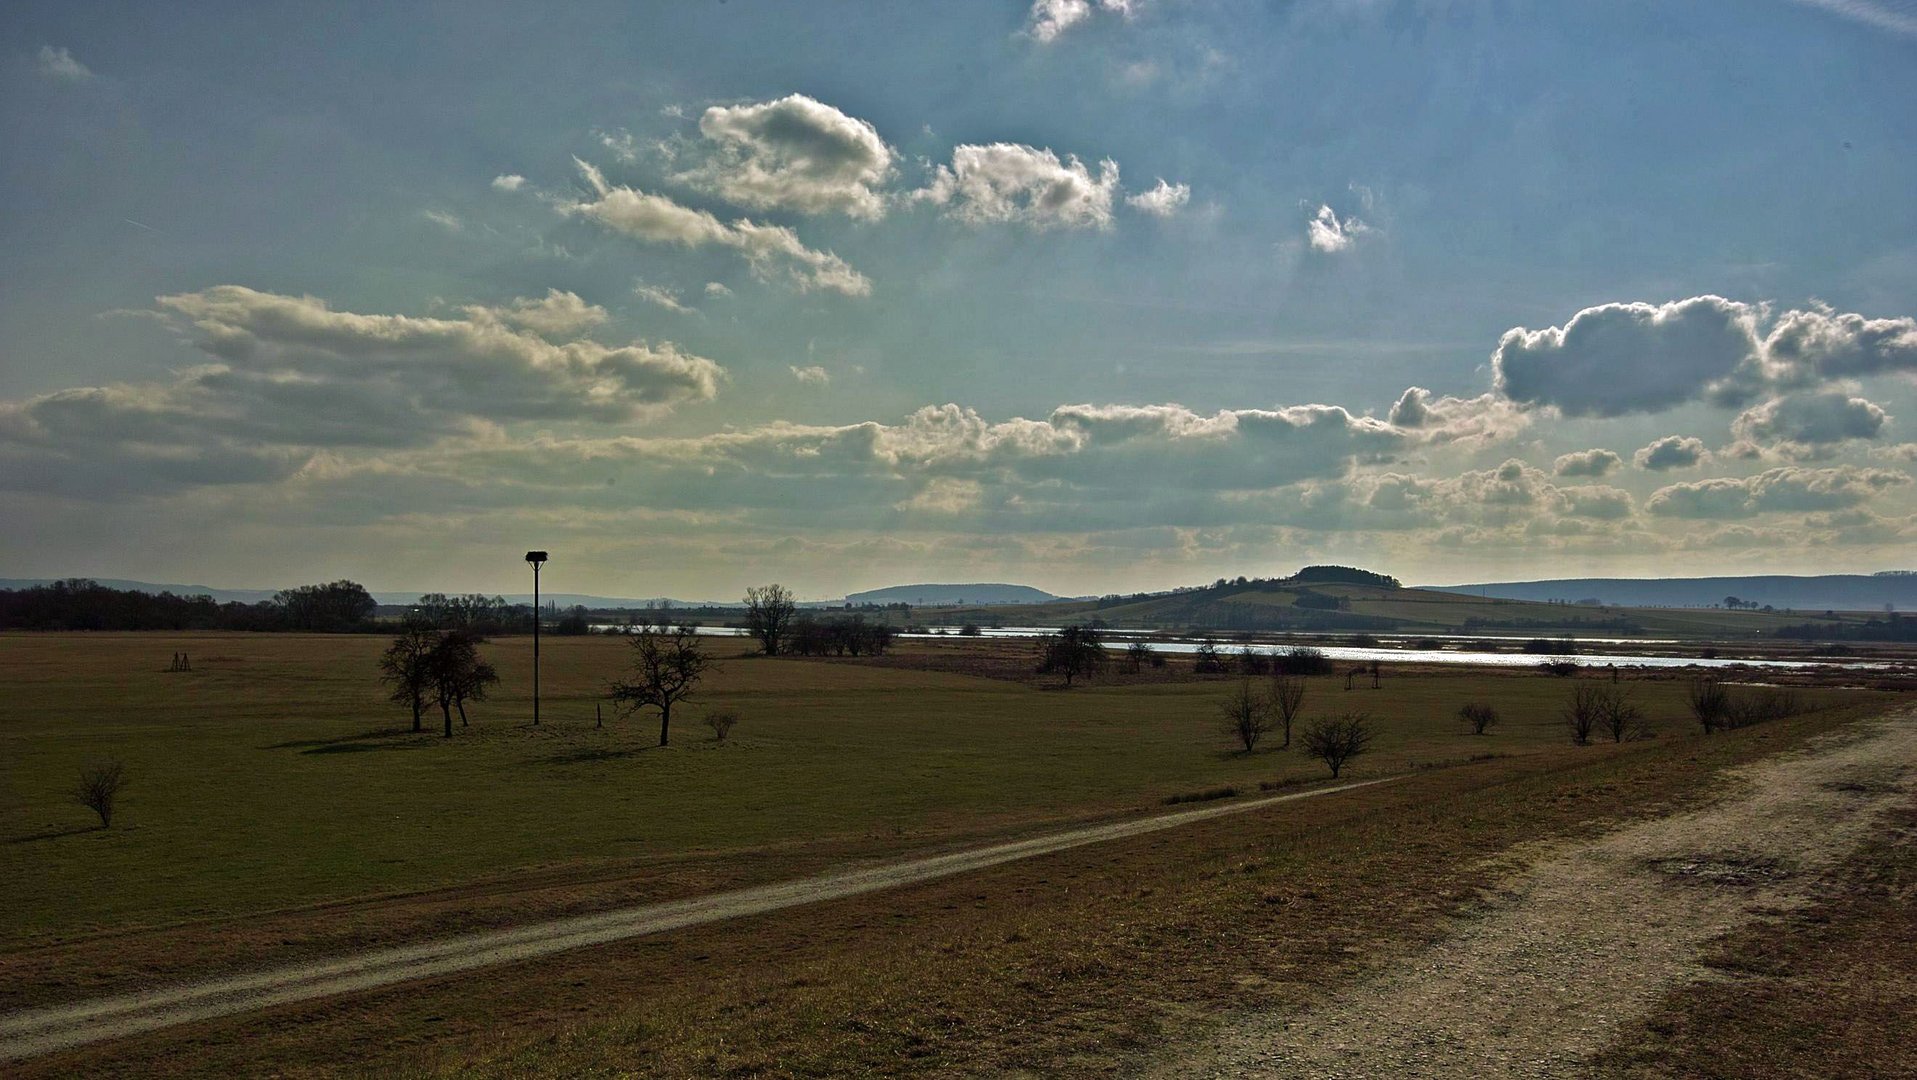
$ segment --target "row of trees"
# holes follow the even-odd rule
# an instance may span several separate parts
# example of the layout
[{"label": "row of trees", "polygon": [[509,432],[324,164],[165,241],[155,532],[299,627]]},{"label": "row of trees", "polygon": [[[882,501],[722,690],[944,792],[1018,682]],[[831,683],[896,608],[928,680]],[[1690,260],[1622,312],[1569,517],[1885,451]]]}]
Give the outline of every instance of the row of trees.
[{"label": "row of trees", "polygon": [[303,631],[341,632],[368,629],[377,606],[370,594],[357,583],[344,580],[283,590],[267,601],[253,604],[230,602],[222,604],[205,595],[186,596],[111,588],[93,580],[78,578],[15,590],[0,590],[0,629],[107,631],[182,630]]}]

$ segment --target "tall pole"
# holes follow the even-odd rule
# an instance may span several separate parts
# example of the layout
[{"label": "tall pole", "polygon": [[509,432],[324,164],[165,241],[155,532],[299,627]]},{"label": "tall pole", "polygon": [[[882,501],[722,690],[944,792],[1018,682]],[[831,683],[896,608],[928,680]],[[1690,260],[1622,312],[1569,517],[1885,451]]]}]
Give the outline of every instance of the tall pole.
[{"label": "tall pole", "polygon": [[535,578],[533,636],[533,725],[539,725],[540,698],[539,687],[539,647],[541,612],[540,585],[540,572],[543,562],[547,560],[547,552],[540,550],[526,552],[526,561],[532,566]]},{"label": "tall pole", "polygon": [[533,679],[533,723],[536,727],[539,723],[540,702],[539,691],[540,657],[540,625],[542,618],[540,595],[540,563],[534,562],[533,567],[535,579],[535,593],[533,639],[534,650]]}]

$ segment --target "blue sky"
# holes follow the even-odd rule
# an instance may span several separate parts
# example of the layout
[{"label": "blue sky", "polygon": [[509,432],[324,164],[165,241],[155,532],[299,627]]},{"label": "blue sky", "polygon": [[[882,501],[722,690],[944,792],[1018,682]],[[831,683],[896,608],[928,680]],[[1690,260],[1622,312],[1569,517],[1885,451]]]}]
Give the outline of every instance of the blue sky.
[{"label": "blue sky", "polygon": [[13,202],[0,227],[0,554],[11,577],[82,573],[248,586],[348,575],[376,588],[517,589],[519,548],[548,547],[569,591],[723,596],[770,579],[819,597],[905,580],[1017,580],[1062,592],[1129,591],[1343,560],[1430,582],[1496,577],[1877,569],[1905,565],[1917,522],[1911,406],[1917,403],[1917,4],[1852,0],[1631,3],[1117,0],[947,5],[734,3],[507,7],[503,5],[12,5],[0,19],[0,171]]}]

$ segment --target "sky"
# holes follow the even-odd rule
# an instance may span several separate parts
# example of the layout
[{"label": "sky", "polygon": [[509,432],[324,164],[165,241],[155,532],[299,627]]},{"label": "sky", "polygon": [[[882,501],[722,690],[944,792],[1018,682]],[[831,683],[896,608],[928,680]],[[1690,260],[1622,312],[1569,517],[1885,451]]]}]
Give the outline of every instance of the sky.
[{"label": "sky", "polygon": [[82,4],[26,2],[0,18],[0,577],[85,575],[259,588],[347,577],[379,590],[526,592],[524,549],[549,549],[548,590],[719,599],[774,580],[812,599],[908,581],[1017,581],[1064,594],[1133,592],[1345,562],[1422,583],[1584,576],[1863,572],[1913,567],[1917,501],[1917,6],[1912,0],[1010,0],[988,3]]}]

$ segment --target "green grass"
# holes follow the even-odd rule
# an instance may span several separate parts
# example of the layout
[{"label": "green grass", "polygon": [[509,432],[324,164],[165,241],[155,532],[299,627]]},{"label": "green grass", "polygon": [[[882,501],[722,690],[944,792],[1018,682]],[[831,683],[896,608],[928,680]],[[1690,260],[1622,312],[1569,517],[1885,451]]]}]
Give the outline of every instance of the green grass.
[{"label": "green grass", "polygon": [[[0,947],[97,930],[229,916],[392,890],[417,890],[552,865],[618,865],[653,857],[830,842],[893,848],[1061,819],[1156,807],[1171,794],[1324,775],[1295,751],[1235,754],[1214,713],[1231,684],[1219,681],[1055,690],[968,676],[798,660],[725,659],[699,700],[676,715],[674,748],[655,750],[657,720],[613,720],[594,731],[593,706],[606,680],[620,674],[626,646],[615,638],[546,639],[543,663],[545,725],[529,728],[530,639],[506,639],[487,646],[504,679],[498,699],[473,709],[474,725],[449,740],[406,732],[408,717],[385,702],[373,673],[383,638],[159,634],[0,636],[0,889]],[[1531,753],[1563,742],[1555,715],[1569,685],[1540,676],[1460,673],[1386,679],[1384,689],[1342,691],[1342,679],[1314,679],[1303,714],[1367,710],[1380,730],[1372,752],[1351,770],[1362,777],[1466,760],[1476,753]],[[101,756],[124,760],[131,780],[111,830],[102,830],[67,794],[82,763]],[[1681,683],[1642,682],[1637,697],[1669,731],[1682,726]],[[1454,712],[1466,700],[1492,700],[1505,720],[1488,738],[1460,735]],[[743,719],[724,745],[697,722],[706,708],[736,710]],[[177,649],[193,656],[194,673],[163,671]]]}]

